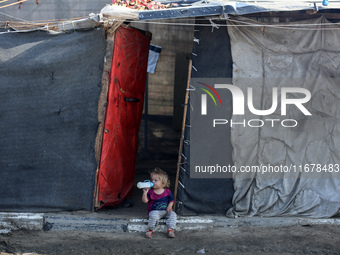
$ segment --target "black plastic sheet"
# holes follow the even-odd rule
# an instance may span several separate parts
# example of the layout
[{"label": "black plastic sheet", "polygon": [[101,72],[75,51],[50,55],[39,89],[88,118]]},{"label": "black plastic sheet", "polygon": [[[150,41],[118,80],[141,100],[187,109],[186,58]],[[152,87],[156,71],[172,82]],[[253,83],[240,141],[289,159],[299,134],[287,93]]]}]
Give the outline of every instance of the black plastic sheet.
[{"label": "black plastic sheet", "polygon": [[[192,95],[198,91],[190,91],[189,102],[187,109],[186,123],[178,187],[178,194],[176,202],[177,212],[182,215],[213,214],[224,214],[232,205],[231,201],[234,193],[233,188],[233,181],[230,176],[219,178],[214,178],[211,176],[199,178],[192,176],[192,169],[203,159],[207,158],[207,154],[216,156],[226,164],[232,164],[231,153],[232,155],[232,149],[229,138],[231,130],[214,133],[206,133],[203,136],[199,135],[205,132],[206,124],[204,119],[199,117],[200,107],[200,100],[192,100]],[[200,81],[219,80],[230,81],[232,73],[232,62],[230,50],[229,38],[226,27],[216,28],[212,31],[212,27],[200,26],[200,23],[206,24],[210,21],[198,21],[196,23],[193,46],[193,59],[192,63],[193,67],[190,84],[192,90]],[[209,139],[216,139],[216,137],[222,141],[221,146]],[[228,104],[229,112],[231,112],[231,102],[224,102]],[[216,163],[214,157],[207,160]],[[226,43],[221,46],[221,41]]]}]

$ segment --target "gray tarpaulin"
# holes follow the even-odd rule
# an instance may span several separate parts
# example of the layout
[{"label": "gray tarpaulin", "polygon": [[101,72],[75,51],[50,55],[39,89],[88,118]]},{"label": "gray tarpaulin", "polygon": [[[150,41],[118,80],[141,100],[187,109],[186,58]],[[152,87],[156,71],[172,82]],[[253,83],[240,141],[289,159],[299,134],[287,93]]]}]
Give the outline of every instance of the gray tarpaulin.
[{"label": "gray tarpaulin", "polygon": [[[267,167],[268,171],[246,172],[238,172],[234,174],[234,188],[233,207],[228,211],[227,216],[289,216],[330,217],[339,213],[340,203],[340,174],[339,170],[340,158],[340,79],[340,49],[339,45],[340,31],[338,26],[332,24],[332,30],[325,29],[330,22],[322,18],[291,23],[262,23],[241,20],[261,26],[227,27],[230,36],[233,62],[233,84],[241,89],[245,97],[245,115],[236,115],[232,117],[235,122],[242,123],[232,127],[231,136],[233,147],[233,162],[239,169],[243,166]],[[283,115],[280,102],[282,91],[286,87],[299,87],[310,91],[311,99],[302,105],[313,115],[307,116],[295,105],[287,105],[287,115]],[[273,88],[277,88],[278,107],[272,114],[264,116],[255,115],[248,110],[247,88],[253,88],[253,103],[255,109],[270,109],[272,105]],[[291,93],[286,97],[293,99],[306,97],[303,93]],[[269,25],[288,25],[288,27],[270,27]],[[229,22],[230,25],[241,25],[246,23]],[[268,119],[279,119],[273,122]],[[276,167],[269,170],[269,166]]]},{"label": "gray tarpaulin", "polygon": [[95,158],[94,147],[98,122],[97,117],[97,110],[105,48],[105,39],[103,31],[95,29],[90,31],[53,34],[43,31],[0,34],[0,169],[1,173],[0,184],[0,209],[11,211],[38,211],[92,209],[95,171],[97,166]]}]

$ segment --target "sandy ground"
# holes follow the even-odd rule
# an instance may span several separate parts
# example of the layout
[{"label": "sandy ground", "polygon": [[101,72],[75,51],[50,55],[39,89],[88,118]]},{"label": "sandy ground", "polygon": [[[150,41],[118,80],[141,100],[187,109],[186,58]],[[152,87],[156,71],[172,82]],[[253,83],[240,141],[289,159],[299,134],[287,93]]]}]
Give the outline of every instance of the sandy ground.
[{"label": "sandy ground", "polygon": [[92,232],[82,232],[68,231],[64,232],[54,231],[16,231],[6,235],[0,235],[0,252],[9,253],[66,254],[183,254],[207,253],[210,254],[340,254],[340,227],[331,225],[314,225],[312,226],[296,226],[275,228],[253,227],[224,228],[218,227],[209,230],[191,231],[185,231],[177,232],[176,238],[172,239],[166,237],[165,233],[156,232],[152,239],[146,239],[142,233],[125,233],[121,234]]}]

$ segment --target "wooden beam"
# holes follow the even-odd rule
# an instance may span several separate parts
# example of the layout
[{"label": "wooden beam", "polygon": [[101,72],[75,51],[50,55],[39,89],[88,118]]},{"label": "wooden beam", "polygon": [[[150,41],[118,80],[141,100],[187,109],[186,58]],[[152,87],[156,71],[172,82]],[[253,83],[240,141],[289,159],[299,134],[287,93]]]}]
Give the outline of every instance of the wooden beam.
[{"label": "wooden beam", "polygon": [[90,18],[86,18],[77,20],[63,21],[59,23],[58,24],[58,30],[61,31],[68,31],[73,30],[75,31],[81,29],[90,29],[101,26],[101,23],[97,21],[93,18],[89,17]]},{"label": "wooden beam", "polygon": [[104,63],[102,76],[101,83],[101,92],[99,97],[98,108],[97,110],[98,114],[98,123],[97,134],[95,142],[95,155],[97,166],[95,177],[95,187],[93,201],[94,208],[98,208],[100,205],[98,199],[98,178],[100,163],[102,143],[104,128],[106,109],[108,102],[108,92],[109,88],[110,76],[114,46],[114,35],[115,35],[114,31],[111,32],[107,31],[106,48]]},{"label": "wooden beam", "polygon": [[190,60],[189,63],[188,77],[187,82],[187,86],[185,96],[184,110],[183,114],[183,118],[180,143],[178,158],[177,169],[175,185],[174,196],[174,205],[176,205],[177,193],[179,177],[179,174],[181,162],[181,157],[183,145],[184,135],[186,120],[187,112],[189,97],[189,91],[191,76],[192,64],[192,60]]}]

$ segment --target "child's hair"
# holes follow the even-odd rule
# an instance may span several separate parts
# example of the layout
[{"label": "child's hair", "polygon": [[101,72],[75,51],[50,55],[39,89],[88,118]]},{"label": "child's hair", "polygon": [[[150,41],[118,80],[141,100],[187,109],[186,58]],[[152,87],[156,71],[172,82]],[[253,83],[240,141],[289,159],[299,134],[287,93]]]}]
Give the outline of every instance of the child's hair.
[{"label": "child's hair", "polygon": [[170,181],[167,173],[159,168],[160,167],[156,167],[155,169],[150,172],[150,176],[151,178],[153,174],[155,174],[159,175],[160,179],[160,180],[164,185],[165,188],[170,188]]}]

